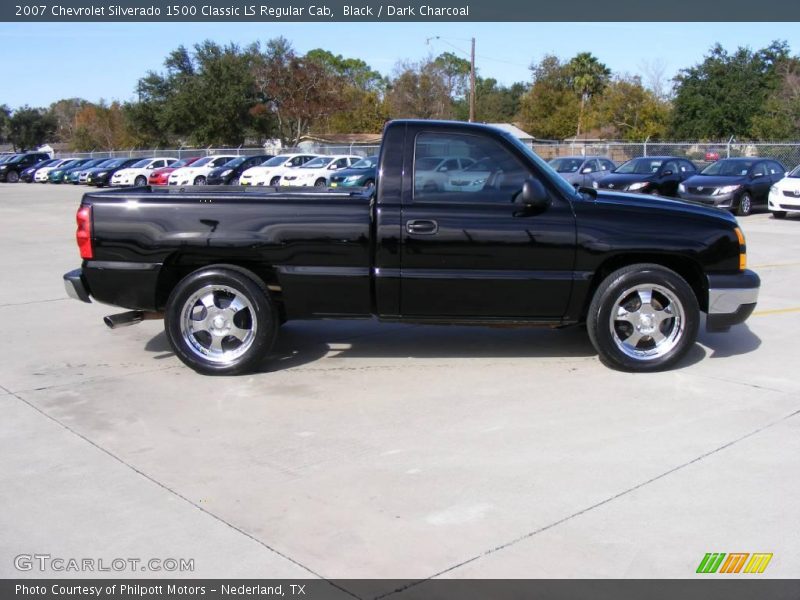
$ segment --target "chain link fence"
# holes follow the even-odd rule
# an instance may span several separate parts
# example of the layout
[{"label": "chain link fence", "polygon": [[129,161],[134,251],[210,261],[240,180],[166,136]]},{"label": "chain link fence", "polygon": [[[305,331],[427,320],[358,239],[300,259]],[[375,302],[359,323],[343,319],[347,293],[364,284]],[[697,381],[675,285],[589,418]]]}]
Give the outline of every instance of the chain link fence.
[{"label": "chain link fence", "polygon": [[768,158],[778,160],[789,170],[800,164],[800,143],[769,143],[765,142],[749,143],[740,143],[732,140],[728,142],[618,142],[613,141],[591,142],[572,142],[538,143],[529,144],[532,149],[545,160],[563,156],[604,156],[619,164],[634,158],[653,156],[674,156],[686,158],[701,166],[721,158],[746,157],[751,158]]},{"label": "chain link fence", "polygon": [[345,155],[366,156],[377,155],[380,145],[341,145],[305,144],[301,147],[282,147],[274,146],[252,147],[222,148],[187,148],[183,147],[174,149],[137,149],[83,152],[55,152],[55,158],[136,158],[169,157],[178,158],[222,155],[251,156],[265,154],[307,153],[325,155]]},{"label": "chain link fence", "polygon": [[[694,161],[700,166],[720,158],[741,157],[758,157],[779,160],[789,171],[800,163],[800,143],[771,143],[767,142],[741,143],[732,140],[728,142],[631,142],[604,141],[533,143],[527,144],[545,160],[563,156],[606,156],[618,165],[633,158],[664,155],[684,157]],[[55,157],[96,158],[128,158],[173,157],[178,158],[227,154],[246,156],[262,154],[309,153],[328,155],[344,154],[348,155],[367,156],[378,154],[379,145],[341,145],[305,144],[300,147],[279,147],[275,146],[255,147],[217,148],[138,149],[103,151],[81,153],[57,152]]]}]

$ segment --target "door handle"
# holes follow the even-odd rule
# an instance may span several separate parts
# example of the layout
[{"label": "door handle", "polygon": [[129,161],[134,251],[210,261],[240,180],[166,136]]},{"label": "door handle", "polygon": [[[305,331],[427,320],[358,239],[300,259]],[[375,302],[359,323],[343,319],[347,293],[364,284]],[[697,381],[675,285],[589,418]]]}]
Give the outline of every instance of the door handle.
[{"label": "door handle", "polygon": [[410,234],[432,235],[438,233],[438,223],[433,220],[409,220],[406,224],[406,231]]}]

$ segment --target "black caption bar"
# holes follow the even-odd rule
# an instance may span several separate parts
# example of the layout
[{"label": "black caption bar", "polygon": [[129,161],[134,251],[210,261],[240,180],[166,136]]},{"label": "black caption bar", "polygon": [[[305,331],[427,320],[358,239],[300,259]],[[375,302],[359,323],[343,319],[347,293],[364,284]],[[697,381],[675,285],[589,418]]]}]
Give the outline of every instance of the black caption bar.
[{"label": "black caption bar", "polygon": [[218,600],[236,598],[261,599],[284,598],[295,600],[389,600],[507,600],[525,598],[538,598],[550,600],[625,600],[629,599],[668,600],[736,600],[757,598],[761,600],[797,600],[800,593],[800,580],[721,579],[699,578],[690,580],[359,580],[72,580],[0,580],[0,598],[4,599],[101,600],[143,600],[188,599]]},{"label": "black caption bar", "polygon": [[[671,0],[666,14],[664,4],[639,0],[611,0],[605,3],[594,0],[571,0],[567,2],[548,0],[400,0],[389,2],[378,0],[237,0],[221,1],[187,0],[109,0],[55,0],[39,1],[5,0],[0,7],[0,21],[13,22],[204,22],[279,22],[283,21],[306,22],[385,21],[393,22],[434,21],[471,22],[508,22],[601,21],[605,22],[718,21],[773,21],[775,16],[771,11],[755,9],[751,0]],[[780,7],[781,22],[800,21],[800,2],[789,2]]]}]

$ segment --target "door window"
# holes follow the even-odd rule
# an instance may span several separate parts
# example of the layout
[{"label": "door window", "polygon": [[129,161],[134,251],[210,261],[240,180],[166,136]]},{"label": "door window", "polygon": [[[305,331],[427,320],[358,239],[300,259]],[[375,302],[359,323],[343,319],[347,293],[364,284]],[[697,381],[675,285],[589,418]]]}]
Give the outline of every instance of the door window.
[{"label": "door window", "polygon": [[[415,201],[439,201],[512,202],[524,183],[532,174],[507,150],[494,140],[489,138],[465,134],[437,133],[421,133],[416,137],[414,162],[415,166],[415,176],[414,197]],[[444,155],[468,159],[474,162],[462,170],[458,169],[458,161],[454,160],[455,166],[443,173],[441,185],[426,185],[426,178],[416,176],[417,162],[426,163],[425,159],[431,157],[440,157]]]}]

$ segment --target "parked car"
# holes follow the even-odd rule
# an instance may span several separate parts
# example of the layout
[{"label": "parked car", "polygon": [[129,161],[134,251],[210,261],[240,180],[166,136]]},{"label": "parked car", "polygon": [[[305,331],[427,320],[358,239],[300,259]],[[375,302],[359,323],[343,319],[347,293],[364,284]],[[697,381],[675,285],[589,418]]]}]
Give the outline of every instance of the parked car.
[{"label": "parked car", "polygon": [[206,179],[206,185],[239,185],[239,181],[242,173],[251,167],[258,166],[275,155],[258,155],[256,156],[242,156],[235,158],[221,166],[215,168],[210,171]]},{"label": "parked car", "polygon": [[100,169],[108,167],[115,163],[118,159],[110,158],[101,159],[101,160],[98,164],[93,167],[84,169],[79,172],[78,181],[79,184],[87,184],[88,179],[90,172],[96,169]]},{"label": "parked car", "polygon": [[20,175],[24,170],[50,159],[49,155],[45,153],[35,152],[12,155],[4,162],[0,164],[0,182],[16,183],[20,180]]},{"label": "parked car", "polygon": [[566,156],[553,159],[549,161],[550,166],[566,180],[575,187],[591,187],[593,182],[610,173],[616,169],[616,165],[608,158],[600,156]]},{"label": "parked car", "polygon": [[236,157],[235,155],[215,155],[201,158],[191,165],[177,169],[170,174],[168,180],[168,185],[205,185],[208,174],[215,168],[223,165]]},{"label": "parked car", "polygon": [[60,159],[48,159],[32,166],[24,170],[20,174],[20,181],[27,183],[32,183],[34,179],[36,171],[41,168],[49,167],[57,163]]},{"label": "parked car", "polygon": [[429,191],[443,190],[446,182],[455,174],[471,166],[475,163],[474,159],[466,157],[451,157],[430,156],[426,157],[420,157],[415,163],[415,181],[418,188]]},{"label": "parked car", "polygon": [[776,160],[756,158],[729,158],[717,161],[705,168],[701,173],[686,180],[679,187],[679,194],[681,198],[695,201],[734,211],[740,216],[748,216],[756,206],[767,206],[770,187],[785,177],[786,168]]},{"label": "parked car", "polygon": [[110,159],[102,158],[91,159],[82,165],[81,166],[72,168],[65,172],[64,177],[64,183],[78,184],[81,173],[90,169],[100,165]]},{"label": "parked car", "polygon": [[74,160],[70,158],[64,158],[60,159],[57,159],[56,162],[49,166],[38,169],[37,170],[34,176],[34,182],[39,183],[47,183],[48,181],[49,172],[54,169],[59,167],[72,160]]},{"label": "parked car", "polygon": [[128,167],[117,171],[113,175],[110,182],[111,186],[143,186],[147,185],[149,175],[153,170],[163,168],[170,166],[179,159],[171,157],[154,157],[140,159]]},{"label": "parked car", "polygon": [[378,155],[363,158],[346,169],[340,170],[330,176],[329,186],[333,187],[365,187],[370,188],[374,187],[377,176],[377,171]]},{"label": "parked car", "polygon": [[[68,294],[74,298],[125,307],[131,311],[104,318],[111,328],[163,316],[166,336],[177,357],[196,371],[209,374],[234,374],[257,368],[267,357],[285,320],[323,318],[373,318],[389,321],[556,326],[585,323],[591,340],[606,365],[632,371],[654,371],[675,365],[694,346],[703,311],[707,329],[721,331],[744,321],[756,307],[760,278],[746,267],[746,242],[734,216],[708,206],[641,195],[575,189],[516,137],[492,126],[458,122],[393,120],[384,129],[376,191],[246,190],[237,187],[149,188],[86,193],[77,212],[77,239],[82,266],[63,275]],[[443,147],[458,147],[465,156],[489,158],[497,168],[471,191],[426,191],[416,186],[414,161]]]},{"label": "parked car", "polygon": [[786,217],[788,213],[800,214],[800,166],[797,166],[782,179],[770,187],[768,199],[768,207],[773,217],[777,219],[782,219]]},{"label": "parked car", "polygon": [[97,167],[88,171],[86,183],[91,186],[102,187],[109,184],[114,174],[120,170],[128,167],[141,160],[137,158],[120,158],[115,159],[101,167]]},{"label": "parked car", "polygon": [[202,157],[187,157],[179,160],[169,166],[156,169],[149,174],[148,181],[148,185],[168,185],[169,175],[177,169],[191,165],[200,159]]},{"label": "parked car", "polygon": [[328,185],[328,178],[335,171],[346,168],[358,161],[360,157],[353,155],[334,155],[332,156],[321,156],[309,161],[297,168],[288,170],[280,179],[279,185],[305,187],[309,186],[324,187]]},{"label": "parked car", "polygon": [[603,176],[591,184],[596,189],[606,189],[616,191],[624,191],[666,196],[676,196],[679,184],[687,178],[697,173],[697,166],[686,158],[667,156],[649,157],[635,158],[624,163],[611,173]]},{"label": "parked car", "polygon": [[79,159],[73,159],[54,168],[49,171],[47,179],[49,183],[59,184],[63,182],[66,174],[74,168],[79,168],[92,160],[88,158],[81,158]]},{"label": "parked car", "polygon": [[240,185],[268,186],[278,186],[282,176],[286,174],[289,170],[299,167],[319,156],[315,154],[281,154],[270,159],[258,166],[252,167],[244,171],[240,178]]}]

